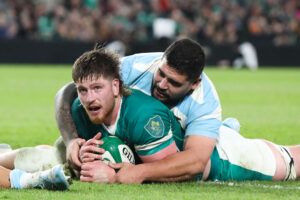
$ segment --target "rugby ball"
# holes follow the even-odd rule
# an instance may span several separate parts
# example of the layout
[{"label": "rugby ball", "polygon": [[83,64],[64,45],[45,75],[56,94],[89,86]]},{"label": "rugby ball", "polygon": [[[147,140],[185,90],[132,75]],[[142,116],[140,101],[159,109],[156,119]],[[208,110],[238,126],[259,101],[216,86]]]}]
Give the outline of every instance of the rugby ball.
[{"label": "rugby ball", "polygon": [[103,143],[100,147],[104,149],[106,153],[102,154],[102,158],[105,163],[110,163],[108,162],[114,163],[118,163],[125,162],[134,164],[135,162],[134,154],[133,153],[129,147],[122,141],[117,137],[115,136],[107,136],[103,138],[102,137]]}]

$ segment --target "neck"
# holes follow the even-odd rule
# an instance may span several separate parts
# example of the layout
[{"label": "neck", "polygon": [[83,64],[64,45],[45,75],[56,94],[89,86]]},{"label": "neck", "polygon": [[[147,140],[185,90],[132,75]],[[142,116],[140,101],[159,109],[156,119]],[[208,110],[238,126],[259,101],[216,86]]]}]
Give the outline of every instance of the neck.
[{"label": "neck", "polygon": [[106,121],[105,119],[103,123],[107,126],[110,126],[114,124],[116,122],[118,115],[120,111],[121,101],[122,97],[121,96],[117,96],[119,97],[116,97],[114,101],[114,105],[109,117],[108,117]]}]

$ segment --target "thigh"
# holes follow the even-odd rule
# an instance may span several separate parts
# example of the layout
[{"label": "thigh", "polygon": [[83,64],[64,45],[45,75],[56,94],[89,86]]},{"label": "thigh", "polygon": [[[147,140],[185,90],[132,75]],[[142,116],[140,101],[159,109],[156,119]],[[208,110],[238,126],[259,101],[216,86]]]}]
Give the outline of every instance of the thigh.
[{"label": "thigh", "polygon": [[10,151],[0,154],[0,166],[2,166],[8,169],[14,169],[14,161],[17,154],[19,150],[17,149],[18,150],[14,150]]},{"label": "thigh", "polygon": [[46,146],[40,147],[42,146],[38,147],[26,147],[19,149],[15,157],[14,164],[15,168],[23,170],[27,172],[34,172],[49,169],[58,164],[62,164],[62,160],[61,160],[56,148],[55,148],[51,146],[44,147]]},{"label": "thigh", "polygon": [[211,171],[209,177],[210,180],[235,180],[239,181],[248,180],[272,180],[272,178],[275,174],[276,168],[276,160],[271,150],[267,144],[261,140],[253,139],[247,139],[243,137],[236,132],[231,129],[225,128],[220,128],[220,136],[215,149],[211,157]]},{"label": "thigh", "polygon": [[10,188],[9,175],[10,177],[10,170],[9,170],[5,168],[0,166],[0,188]]}]

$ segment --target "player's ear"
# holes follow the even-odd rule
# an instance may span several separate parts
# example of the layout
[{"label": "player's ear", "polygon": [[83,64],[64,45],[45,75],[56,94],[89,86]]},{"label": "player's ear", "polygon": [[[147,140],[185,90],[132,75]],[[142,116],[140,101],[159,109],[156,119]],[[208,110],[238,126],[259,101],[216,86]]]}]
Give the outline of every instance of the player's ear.
[{"label": "player's ear", "polygon": [[196,89],[196,87],[200,84],[201,80],[199,79],[195,80],[192,84],[191,90],[192,88],[192,90]]},{"label": "player's ear", "polygon": [[120,80],[118,79],[113,79],[112,82],[112,90],[115,97],[119,95],[120,93]]}]

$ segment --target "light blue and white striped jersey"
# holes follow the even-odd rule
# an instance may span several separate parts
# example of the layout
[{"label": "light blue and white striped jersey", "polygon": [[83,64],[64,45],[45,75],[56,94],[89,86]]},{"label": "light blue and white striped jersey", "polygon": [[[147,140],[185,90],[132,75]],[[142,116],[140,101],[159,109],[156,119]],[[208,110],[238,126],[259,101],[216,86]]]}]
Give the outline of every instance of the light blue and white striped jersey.
[{"label": "light blue and white striped jersey", "polygon": [[[172,109],[173,112],[179,120],[182,127],[185,131],[185,135],[197,135],[206,136],[212,138],[217,138],[219,133],[219,129],[221,125],[221,107],[218,95],[213,84],[203,71],[201,75],[201,82],[197,88],[193,92],[193,93],[187,96]],[[151,90],[154,74],[160,65],[156,64],[161,60],[163,53],[141,53],[121,58],[121,75],[125,85],[140,90],[149,95],[151,95]]]}]

